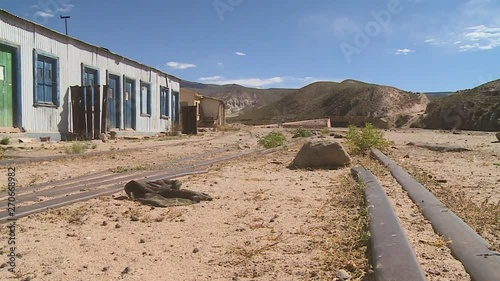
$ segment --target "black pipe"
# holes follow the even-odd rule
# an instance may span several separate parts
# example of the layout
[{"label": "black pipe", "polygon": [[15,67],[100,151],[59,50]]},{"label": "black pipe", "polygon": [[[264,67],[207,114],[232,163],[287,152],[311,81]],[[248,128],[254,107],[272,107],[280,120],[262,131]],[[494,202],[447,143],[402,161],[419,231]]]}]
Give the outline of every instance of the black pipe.
[{"label": "black pipe", "polygon": [[425,275],[407,238],[402,228],[385,192],[376,178],[371,172],[364,168],[360,167],[356,167],[351,170],[354,178],[361,180],[366,183],[365,194],[365,201],[368,208],[368,213],[370,220],[370,224],[372,255],[372,263],[374,268],[376,279],[380,281],[393,280],[404,280],[408,281],[419,280],[426,280]]},{"label": "black pipe", "polygon": [[496,252],[491,251],[487,242],[461,219],[457,216],[442,203],[430,192],[403,169],[377,149],[372,149],[372,155],[390,169],[392,175],[407,192],[412,201],[420,208],[423,214],[431,223],[435,231],[447,241],[451,241],[447,245],[451,249],[453,256],[461,262],[473,280],[478,281],[491,281],[500,280],[500,254]]}]

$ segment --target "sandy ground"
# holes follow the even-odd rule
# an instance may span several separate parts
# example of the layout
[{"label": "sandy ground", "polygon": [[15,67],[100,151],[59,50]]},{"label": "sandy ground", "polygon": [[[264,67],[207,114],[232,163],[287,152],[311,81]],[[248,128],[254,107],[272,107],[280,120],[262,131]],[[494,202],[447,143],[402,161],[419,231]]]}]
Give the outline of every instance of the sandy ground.
[{"label": "sandy ground", "polygon": [[[365,248],[341,246],[361,235],[355,231],[360,207],[346,199],[352,197],[354,188],[345,181],[350,169],[305,171],[286,168],[300,147],[291,146],[286,150],[259,158],[249,157],[211,166],[208,174],[180,178],[185,188],[208,193],[214,197],[214,201],[173,208],[153,208],[130,201],[119,201],[110,196],[99,198],[17,220],[17,281],[31,275],[34,280],[333,280],[338,269],[347,269],[358,281],[362,276],[358,272],[369,272],[364,255]],[[446,180],[444,184],[459,193],[464,192],[472,202],[480,204],[488,197],[490,206],[500,198],[500,167],[492,165],[499,162],[500,144],[494,142],[493,133],[454,134],[420,130],[399,130],[384,133],[395,143],[389,154],[393,159],[433,179]],[[189,138],[187,145],[176,145],[186,139],[163,140],[165,146],[121,153],[114,153],[75,160],[63,160],[19,165],[17,177],[20,186],[24,186],[97,172],[120,166],[132,167],[164,162],[224,146],[236,146],[240,149],[257,148],[257,136],[273,130],[268,128],[245,128],[238,132],[210,134]],[[394,181],[380,168],[380,176],[420,260],[429,280],[470,280],[460,263],[453,259],[445,246]],[[443,153],[407,146],[408,141],[416,141],[459,144],[471,148],[471,152]],[[499,223],[485,228],[485,238],[494,245],[498,244]],[[129,147],[157,146],[157,140],[126,141]],[[5,267],[0,269],[0,280],[14,276]],[[111,144],[98,144],[98,150],[110,150]],[[0,182],[6,182],[6,169],[2,168]],[[7,240],[0,242],[5,255]],[[2,234],[5,238],[9,231],[2,225]],[[114,147],[121,147],[126,143],[118,141]],[[334,244],[325,249],[325,240]],[[132,221],[131,216],[139,217],[140,221]],[[346,255],[353,262],[345,262]]]},{"label": "sandy ground", "polygon": [[[488,198],[489,202],[494,203],[500,202],[500,167],[493,164],[500,163],[500,145],[493,133],[471,132],[463,132],[459,134],[453,134],[446,132],[423,130],[408,130],[406,131],[390,131],[385,134],[387,138],[394,141],[396,149],[392,149],[389,155],[396,161],[403,164],[408,163],[416,166],[427,172],[428,176],[438,180],[447,181],[442,185],[451,187],[457,191],[463,191],[476,202],[482,202]],[[442,153],[405,145],[412,141],[420,141],[431,143],[457,145],[473,150],[469,152],[450,152]]]}]

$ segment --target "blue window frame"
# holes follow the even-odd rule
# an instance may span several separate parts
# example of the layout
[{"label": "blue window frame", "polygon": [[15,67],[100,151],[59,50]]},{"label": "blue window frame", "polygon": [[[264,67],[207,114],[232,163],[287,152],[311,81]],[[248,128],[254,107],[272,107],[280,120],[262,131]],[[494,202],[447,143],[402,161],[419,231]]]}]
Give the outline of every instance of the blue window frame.
[{"label": "blue window frame", "polygon": [[59,61],[58,57],[53,56],[34,50],[34,102],[35,106],[47,106],[58,107],[60,106],[59,85]]},{"label": "blue window frame", "polygon": [[160,108],[161,118],[166,119],[168,118],[169,114],[169,110],[170,106],[169,101],[169,88],[162,86],[160,88]]},{"label": "blue window frame", "polygon": [[136,129],[136,82],[134,79],[123,76],[123,95],[122,99],[123,103],[123,111],[124,125],[125,129]]},{"label": "blue window frame", "polygon": [[82,86],[86,86],[90,85],[92,86],[96,86],[100,84],[99,77],[99,69],[86,65],[82,63],[81,66],[82,82]]},{"label": "blue window frame", "polygon": [[140,84],[140,110],[141,116],[145,116],[147,117],[151,116],[151,84],[141,81]]}]

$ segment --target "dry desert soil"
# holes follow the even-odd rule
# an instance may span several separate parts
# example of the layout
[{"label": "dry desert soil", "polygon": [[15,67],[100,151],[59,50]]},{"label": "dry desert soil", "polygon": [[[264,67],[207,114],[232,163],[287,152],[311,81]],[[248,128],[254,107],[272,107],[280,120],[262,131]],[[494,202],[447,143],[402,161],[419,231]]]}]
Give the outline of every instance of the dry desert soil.
[{"label": "dry desert soil", "polygon": [[[127,140],[88,143],[88,151],[112,151],[106,154],[85,156],[87,152],[76,158],[20,164],[15,164],[18,192],[32,185],[109,170],[145,172],[163,163],[218,148],[229,147],[239,151],[247,151],[258,148],[258,137],[275,130],[285,131],[289,145],[266,156],[254,154],[205,167],[208,173],[180,177],[183,188],[210,194],[213,200],[187,206],[156,208],[128,200],[116,200],[126,192],[122,192],[19,218],[16,223],[16,273],[8,272],[8,223],[1,224],[0,280],[209,280],[342,280],[336,275],[347,272],[352,280],[375,280],[369,261],[367,219],[362,188],[350,176],[350,167],[336,170],[296,170],[287,168],[306,139],[291,139],[292,132],[279,128],[262,128],[241,126],[237,132],[208,132],[193,136]],[[385,137],[393,142],[386,154],[405,168],[489,242],[494,250],[500,250],[500,168],[500,146],[493,133],[463,132],[456,134],[444,131],[416,130],[385,130]],[[435,234],[416,206],[382,165],[366,156],[353,156],[354,164],[362,164],[371,169],[383,185],[425,272],[428,280],[471,280],[461,263],[454,259],[442,238]],[[52,142],[15,144],[4,153],[10,157],[36,157],[65,154],[64,150],[69,144]],[[473,150],[464,152],[438,152],[406,144],[412,141],[460,145]],[[3,190],[7,185],[7,166],[1,166],[0,180]],[[345,129],[331,128],[338,133],[345,133]],[[338,140],[346,146],[344,138]]]}]

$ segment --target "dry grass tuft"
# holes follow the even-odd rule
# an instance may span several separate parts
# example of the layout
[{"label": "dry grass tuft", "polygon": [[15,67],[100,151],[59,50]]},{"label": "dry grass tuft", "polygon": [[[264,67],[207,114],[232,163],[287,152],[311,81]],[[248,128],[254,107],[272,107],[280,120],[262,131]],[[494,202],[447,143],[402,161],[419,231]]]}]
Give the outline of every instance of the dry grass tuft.
[{"label": "dry grass tuft", "polygon": [[243,263],[248,263],[257,257],[270,250],[285,240],[282,236],[282,232],[276,236],[269,237],[265,239],[267,243],[253,243],[250,241],[245,241],[242,245],[232,246],[227,253],[233,255],[234,259],[229,263],[233,266],[239,265]]},{"label": "dry grass tuft", "polygon": [[500,201],[496,204],[489,202],[489,197],[479,203],[475,201],[463,191],[458,191],[452,187],[443,185],[435,180],[434,178],[430,178],[428,173],[417,167],[407,163],[402,165],[413,177],[430,191],[445,205],[465,222],[491,243],[491,249],[495,251],[500,251]]},{"label": "dry grass tuft", "polygon": [[259,201],[268,200],[269,198],[268,194],[270,190],[271,189],[259,189],[259,190],[252,192],[249,193],[250,197],[245,199],[247,201]]},{"label": "dry grass tuft", "polygon": [[332,195],[322,207],[317,210],[315,216],[321,219],[325,222],[323,229],[327,234],[316,238],[315,243],[322,252],[320,259],[321,268],[318,274],[318,280],[334,280],[336,271],[342,269],[349,271],[352,276],[352,280],[369,280],[370,276],[367,275],[371,268],[367,255],[370,236],[368,229],[368,222],[367,213],[364,201],[364,187],[354,181],[354,179],[346,172],[340,179],[333,183]]},{"label": "dry grass tuft", "polygon": [[84,207],[79,207],[81,208],[76,208],[68,211],[66,214],[68,222],[68,223],[78,225],[83,225],[85,220],[84,219],[85,216],[87,212],[88,211],[84,210]]}]

